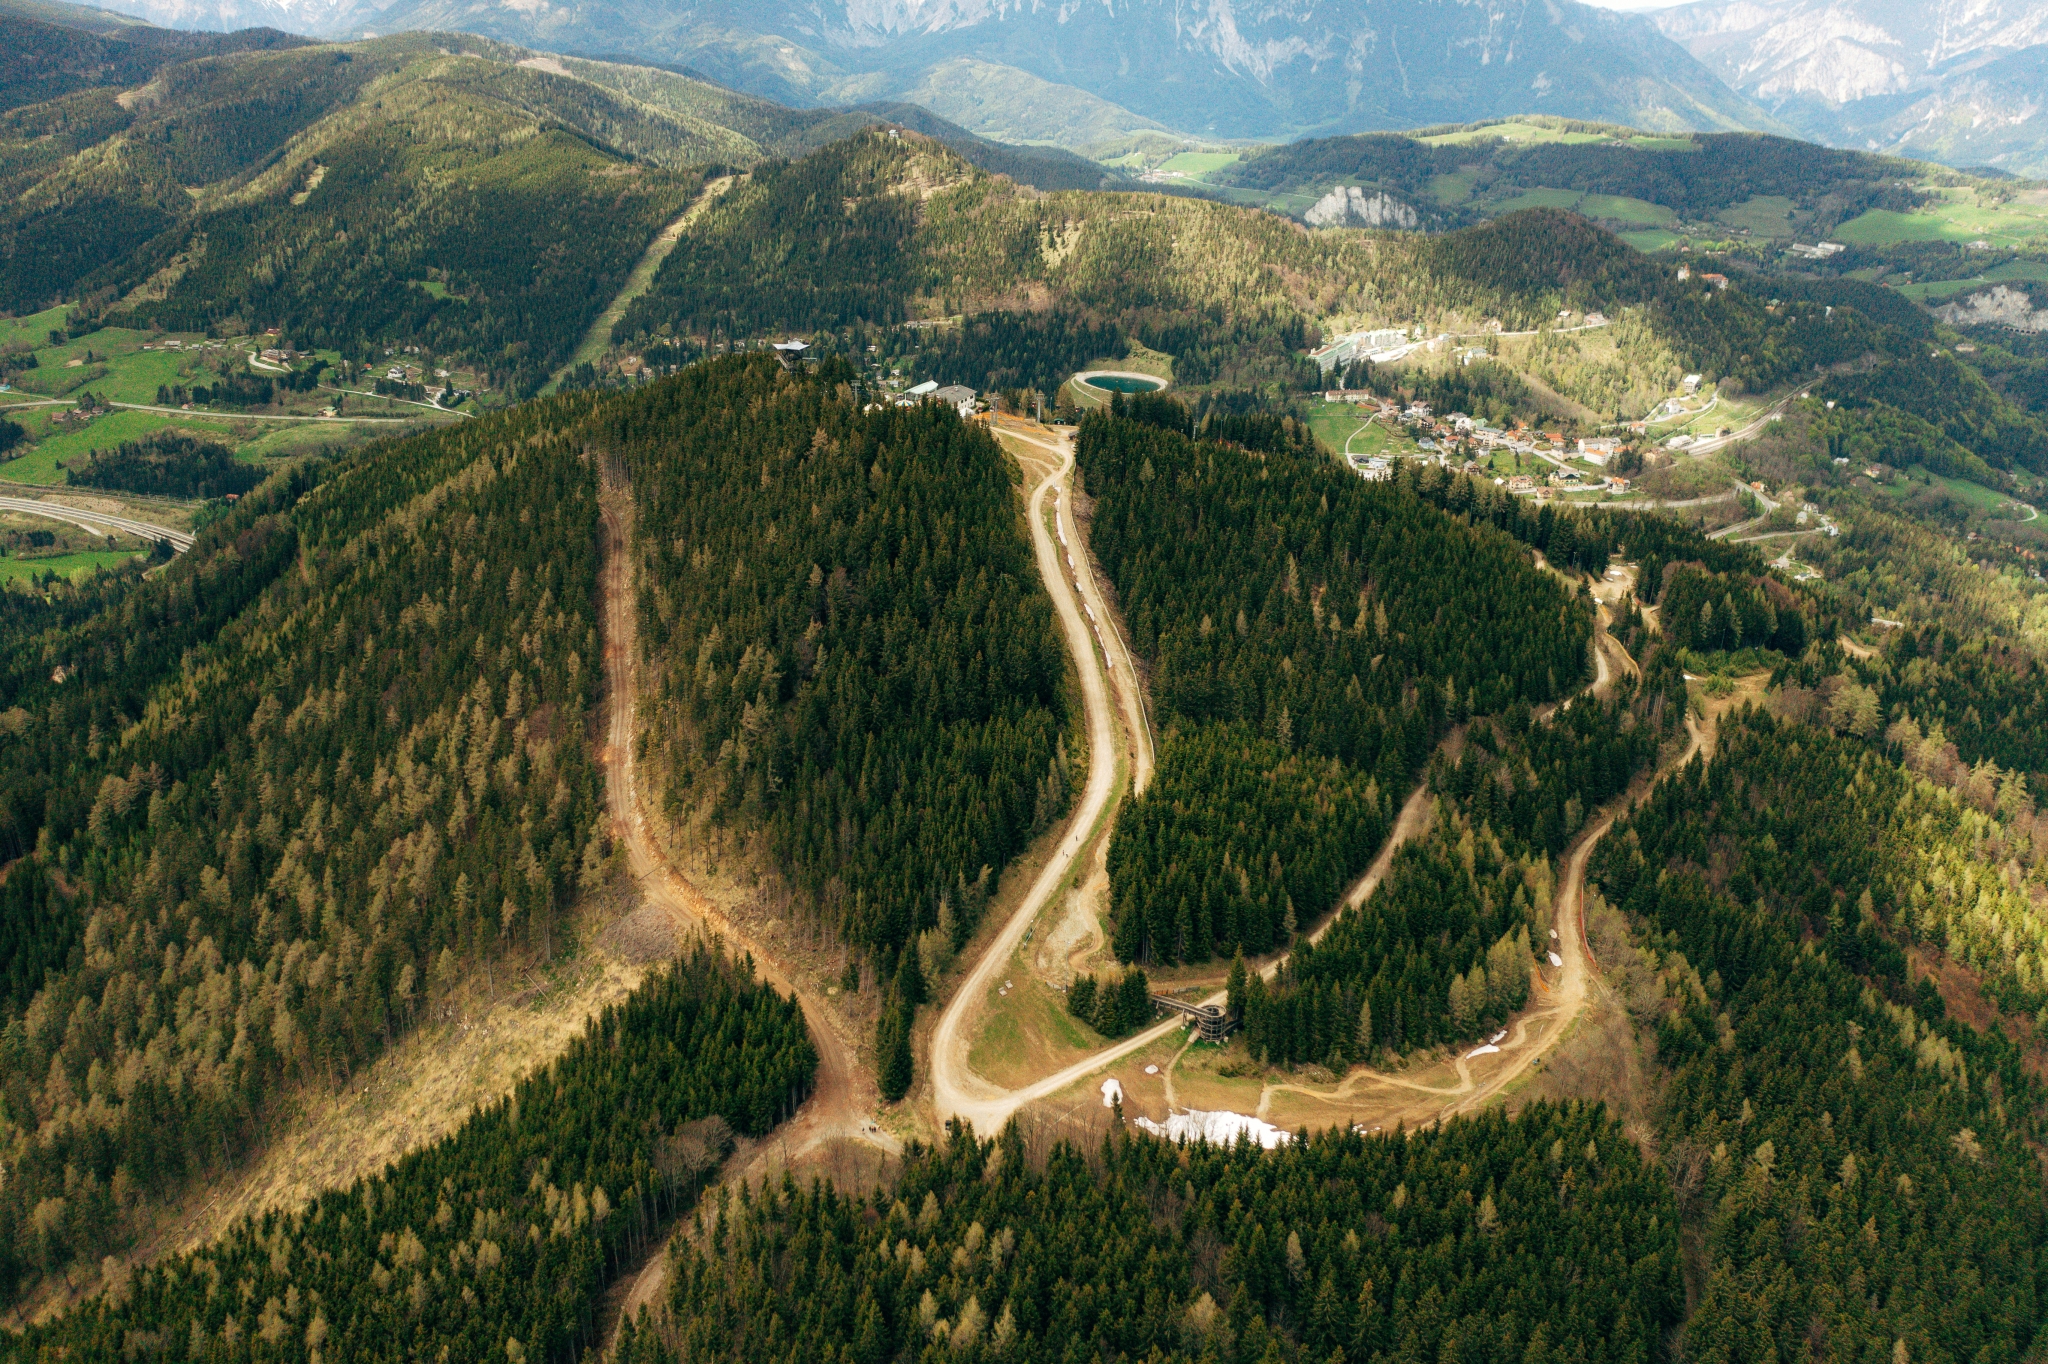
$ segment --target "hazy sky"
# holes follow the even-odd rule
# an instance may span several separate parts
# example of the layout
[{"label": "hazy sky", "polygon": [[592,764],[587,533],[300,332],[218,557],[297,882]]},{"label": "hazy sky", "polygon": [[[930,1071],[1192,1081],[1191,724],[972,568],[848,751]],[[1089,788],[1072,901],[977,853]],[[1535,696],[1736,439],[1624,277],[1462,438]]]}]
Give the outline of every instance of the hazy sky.
[{"label": "hazy sky", "polygon": [[1584,2],[1600,7],[1618,10],[1637,12],[1661,9],[1676,4],[1685,2],[1685,0],[1584,0]]}]

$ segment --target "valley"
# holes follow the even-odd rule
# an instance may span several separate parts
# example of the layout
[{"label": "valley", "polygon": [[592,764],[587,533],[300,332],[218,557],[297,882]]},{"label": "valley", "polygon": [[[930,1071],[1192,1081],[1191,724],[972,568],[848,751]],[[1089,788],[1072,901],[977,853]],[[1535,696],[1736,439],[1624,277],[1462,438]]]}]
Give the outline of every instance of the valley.
[{"label": "valley", "polygon": [[[911,1360],[2014,1360],[2036,1354],[2048,943],[2048,539],[2048,358],[2024,324],[2044,243],[2033,183],[1801,141],[1621,20],[1529,44],[1635,45],[1581,104],[1394,131],[1221,80],[1195,137],[1170,90],[975,45],[1033,21],[956,13],[921,38],[662,36],[714,74],[536,46],[603,18],[471,13],[483,33],[395,33],[183,35],[49,0],[0,0],[0,23],[42,63],[0,69],[0,912],[0,1352],[36,1359]],[[1071,90],[1057,139],[1031,130]]]}]

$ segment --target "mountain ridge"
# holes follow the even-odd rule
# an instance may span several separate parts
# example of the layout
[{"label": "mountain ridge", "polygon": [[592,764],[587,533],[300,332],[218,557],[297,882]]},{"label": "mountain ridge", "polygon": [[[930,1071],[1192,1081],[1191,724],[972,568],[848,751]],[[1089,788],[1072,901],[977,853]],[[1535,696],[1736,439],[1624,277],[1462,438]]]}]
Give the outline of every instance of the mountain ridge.
[{"label": "mountain ridge", "polygon": [[[633,0],[599,8],[516,0],[124,0],[135,13],[176,26],[281,23],[332,36],[424,28],[464,30],[547,50],[618,51],[688,65],[738,89],[788,102],[848,104],[902,94],[947,61],[974,59],[1107,101],[1146,121],[1211,138],[1264,138],[1424,124],[1535,110],[1662,129],[1775,127],[1767,111],[1727,88],[1647,20],[1565,0],[1492,0],[1485,6],[1440,7],[1423,0],[1311,0],[1295,11],[1256,9],[1221,0],[1193,13],[1157,0],[1128,0],[1120,6],[1016,6],[969,0],[928,7],[891,0],[846,0],[749,8],[714,0],[679,10]],[[1012,138],[1056,140],[1011,127]]]}]

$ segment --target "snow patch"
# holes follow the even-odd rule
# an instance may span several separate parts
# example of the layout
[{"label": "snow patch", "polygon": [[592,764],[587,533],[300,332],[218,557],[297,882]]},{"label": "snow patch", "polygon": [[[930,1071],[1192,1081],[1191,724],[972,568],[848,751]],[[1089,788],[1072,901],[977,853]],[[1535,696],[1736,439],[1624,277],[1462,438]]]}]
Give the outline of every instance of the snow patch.
[{"label": "snow patch", "polygon": [[1251,1141],[1268,1150],[1291,1141],[1291,1135],[1283,1129],[1251,1116],[1225,1111],[1189,1110],[1171,1115],[1162,1124],[1143,1117],[1135,1119],[1137,1125],[1148,1132],[1171,1141],[1205,1141],[1213,1145],[1226,1145],[1236,1141]]},{"label": "snow patch", "polygon": [[1104,1106],[1110,1108],[1122,1102],[1124,1097],[1120,1083],[1114,1078],[1104,1079],[1101,1088]]},{"label": "snow patch", "polygon": [[1497,1045],[1487,1044],[1476,1048],[1467,1054],[1465,1059],[1469,1060],[1482,1055],[1499,1053],[1501,1049]]}]

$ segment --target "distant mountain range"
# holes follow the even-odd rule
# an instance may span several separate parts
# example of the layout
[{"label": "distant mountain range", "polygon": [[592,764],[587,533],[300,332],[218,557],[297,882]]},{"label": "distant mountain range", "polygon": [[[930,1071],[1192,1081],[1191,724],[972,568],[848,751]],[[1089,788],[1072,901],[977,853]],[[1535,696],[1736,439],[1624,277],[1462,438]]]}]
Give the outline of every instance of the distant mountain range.
[{"label": "distant mountain range", "polygon": [[1987,0],[1698,0],[1656,14],[1655,23],[1729,84],[1808,137],[1833,143],[2031,175],[2048,174],[2048,3]]},{"label": "distant mountain range", "polygon": [[1470,5],[1428,0],[1304,0],[1285,8],[1212,0],[1194,8],[1162,0],[1110,0],[1101,4],[1014,4],[1001,0],[695,0],[608,0],[117,0],[122,8],[170,26],[221,28],[262,25],[338,37],[416,29],[469,32],[559,52],[621,54],[683,65],[737,89],[797,105],[909,97],[978,132],[1092,149],[1121,135],[1161,128],[1216,138],[1265,139],[1462,121],[1509,113],[1536,112],[1658,129],[1777,127],[1763,108],[1729,88],[1646,19],[1561,0],[1492,0]]},{"label": "distant mountain range", "polygon": [[111,0],[119,8],[168,27],[228,30],[256,26],[340,38],[418,30],[469,32],[536,49],[661,64],[794,107],[912,102],[986,138],[1057,145],[1105,159],[1173,137],[1265,141],[1409,128],[1533,112],[1652,130],[1759,130],[2025,175],[2048,174],[2048,10],[2042,0],[1703,0],[1650,14],[1629,14],[1563,0],[1300,0],[1288,7],[1210,0],[1193,7],[1161,0],[1018,4],[1007,0]]}]

